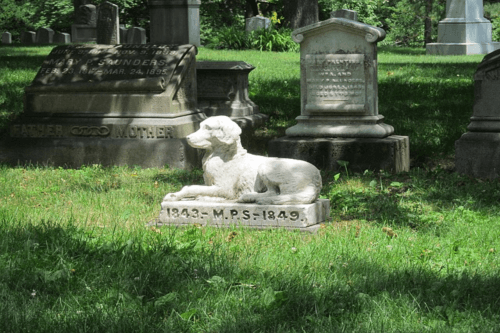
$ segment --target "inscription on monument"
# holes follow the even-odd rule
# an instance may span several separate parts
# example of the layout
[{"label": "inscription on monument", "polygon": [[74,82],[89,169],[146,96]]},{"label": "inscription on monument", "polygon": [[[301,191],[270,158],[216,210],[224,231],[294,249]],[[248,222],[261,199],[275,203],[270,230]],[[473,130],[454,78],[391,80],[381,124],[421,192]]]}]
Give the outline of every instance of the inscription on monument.
[{"label": "inscription on monument", "polygon": [[158,126],[140,125],[136,126],[126,125],[89,126],[56,125],[54,124],[25,124],[21,125],[12,125],[10,136],[19,138],[24,137],[36,138],[51,137],[92,137],[126,139],[171,139],[175,138],[175,130],[173,126]]},{"label": "inscription on monument", "polygon": [[170,76],[174,70],[178,60],[178,56],[182,55],[184,50],[177,50],[177,46],[172,49],[165,45],[118,45],[114,46],[102,45],[69,45],[55,48],[44,61],[41,68],[31,86],[65,83],[129,80],[141,78]]},{"label": "inscription on monument", "polygon": [[307,76],[307,99],[306,110],[309,112],[365,112],[366,88],[364,64],[364,54],[325,54],[323,55],[307,55],[305,60]]},{"label": "inscription on monument", "polygon": [[277,224],[291,222],[302,221],[304,220],[299,211],[292,210],[288,207],[282,210],[256,209],[251,211],[247,209],[241,209],[219,208],[211,209],[207,207],[200,208],[184,207],[177,208],[165,208],[162,212],[162,221],[167,223],[175,220],[176,222],[181,223],[184,218],[187,223],[193,223],[193,221],[198,220],[201,222],[210,220],[215,223],[229,223],[246,222],[250,225],[252,221],[265,221],[274,222]]}]

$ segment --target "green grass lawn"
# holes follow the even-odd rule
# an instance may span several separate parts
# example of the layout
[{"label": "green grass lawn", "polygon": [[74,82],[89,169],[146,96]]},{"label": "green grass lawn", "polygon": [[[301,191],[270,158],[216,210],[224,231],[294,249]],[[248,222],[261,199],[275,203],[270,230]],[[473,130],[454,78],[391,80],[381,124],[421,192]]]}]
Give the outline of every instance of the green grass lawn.
[{"label": "green grass lawn", "polygon": [[[0,332],[231,332],[500,332],[500,182],[474,179],[452,172],[453,143],[466,131],[473,104],[473,73],[482,56],[454,57],[427,57],[421,49],[379,48],[379,109],[399,135],[410,135],[412,171],[394,176],[383,172],[342,173],[338,179],[332,172],[323,172],[323,197],[331,199],[331,219],[315,234],[281,230],[218,229],[201,227],[181,228],[146,228],[144,224],[158,216],[162,196],[185,185],[202,183],[202,173],[163,168],[151,169],[90,166],[74,169],[0,166]],[[250,75],[250,96],[271,119],[265,127],[258,129],[250,150],[265,154],[268,140],[281,135],[299,113],[299,54],[250,51],[217,51],[200,48],[198,60],[244,60],[257,67]],[[22,111],[23,86],[29,85],[50,47],[0,47],[0,127],[4,133],[10,120]]]}]

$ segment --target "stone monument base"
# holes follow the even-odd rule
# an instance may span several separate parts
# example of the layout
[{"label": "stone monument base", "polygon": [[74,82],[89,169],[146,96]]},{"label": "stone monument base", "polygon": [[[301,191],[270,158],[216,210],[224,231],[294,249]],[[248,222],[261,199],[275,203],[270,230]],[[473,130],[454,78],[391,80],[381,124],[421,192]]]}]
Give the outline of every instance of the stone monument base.
[{"label": "stone monument base", "polygon": [[460,139],[455,142],[455,166],[458,173],[470,175],[474,177],[491,179],[500,177],[500,133],[470,132],[466,132]]},{"label": "stone monument base", "polygon": [[188,145],[186,139],[173,139],[167,140],[161,139],[139,140],[134,141],[125,139],[105,140],[94,138],[85,138],[69,140],[45,138],[16,138],[0,142],[0,162],[13,166],[22,165],[29,165],[58,166],[72,168],[76,168],[86,165],[99,164],[105,166],[133,166],[137,165],[146,168],[169,166],[182,169],[191,169],[195,167],[201,167],[201,159],[196,151]]},{"label": "stone monument base", "polygon": [[403,136],[392,135],[385,138],[379,139],[357,138],[316,138],[284,137],[273,140],[269,143],[269,156],[304,160],[314,165],[318,168],[339,171],[344,169],[336,162],[340,160],[349,162],[348,168],[354,172],[362,172],[366,170],[373,170],[375,171],[384,170],[395,173],[409,171],[410,166],[409,157],[409,137]]},{"label": "stone monument base", "polygon": [[43,165],[69,167],[79,167],[83,165],[100,164],[104,166],[119,165],[137,165],[144,168],[169,166],[184,169],[190,169],[194,167],[201,167],[201,158],[199,152],[188,144],[185,137],[196,130],[200,122],[206,117],[201,113],[175,118],[111,118],[45,117],[22,117],[16,122],[10,126],[10,136],[0,142],[0,162],[11,165],[39,164]]},{"label": "stone monument base", "polygon": [[227,227],[234,225],[260,229],[265,228],[275,228],[282,227],[290,229],[295,229],[311,231],[315,231],[319,227],[319,223],[324,222],[329,216],[329,200],[325,199],[318,199],[315,203],[299,205],[262,205],[242,203],[224,202],[186,201],[163,202],[161,205],[162,208],[158,220],[148,224],[148,226],[162,226],[166,225],[183,226],[198,224],[204,226]]},{"label": "stone monument base", "polygon": [[483,54],[487,54],[496,50],[500,48],[500,42],[486,42],[482,43],[433,43],[427,44],[426,49],[426,53],[429,55],[464,55]]},{"label": "stone monument base", "polygon": [[73,24],[71,27],[71,31],[72,41],[73,43],[77,43],[96,42],[97,38],[97,30],[96,26],[81,24]]}]

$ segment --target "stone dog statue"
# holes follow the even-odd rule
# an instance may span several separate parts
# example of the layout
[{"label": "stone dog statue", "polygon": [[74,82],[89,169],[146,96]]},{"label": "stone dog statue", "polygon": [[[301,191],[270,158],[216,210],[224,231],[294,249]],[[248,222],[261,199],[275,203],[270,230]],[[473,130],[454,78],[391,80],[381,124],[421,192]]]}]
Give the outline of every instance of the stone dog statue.
[{"label": "stone dog statue", "polygon": [[321,176],[319,170],[310,163],[300,160],[266,157],[249,154],[242,146],[240,138],[241,128],[227,116],[215,116],[204,120],[200,125],[200,129],[186,138],[191,147],[206,149],[203,159],[204,181],[206,185],[199,185],[185,186],[178,192],[167,194],[162,201],[177,201],[185,199],[208,201],[233,201],[266,205],[309,204],[314,202],[318,199],[322,184]]}]

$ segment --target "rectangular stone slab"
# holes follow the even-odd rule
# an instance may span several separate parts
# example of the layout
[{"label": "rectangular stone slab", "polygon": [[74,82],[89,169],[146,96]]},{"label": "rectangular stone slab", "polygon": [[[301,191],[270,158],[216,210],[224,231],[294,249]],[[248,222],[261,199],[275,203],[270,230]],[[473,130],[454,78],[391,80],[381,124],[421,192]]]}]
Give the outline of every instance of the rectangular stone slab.
[{"label": "rectangular stone slab", "polygon": [[205,226],[219,226],[241,225],[256,228],[283,227],[290,228],[306,228],[325,221],[329,215],[329,200],[325,199],[318,199],[315,203],[311,204],[297,205],[263,205],[228,202],[230,203],[215,202],[189,201],[163,202],[158,221],[155,225],[159,226],[164,225],[184,225],[199,224]]}]

